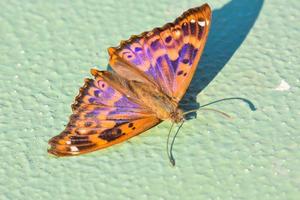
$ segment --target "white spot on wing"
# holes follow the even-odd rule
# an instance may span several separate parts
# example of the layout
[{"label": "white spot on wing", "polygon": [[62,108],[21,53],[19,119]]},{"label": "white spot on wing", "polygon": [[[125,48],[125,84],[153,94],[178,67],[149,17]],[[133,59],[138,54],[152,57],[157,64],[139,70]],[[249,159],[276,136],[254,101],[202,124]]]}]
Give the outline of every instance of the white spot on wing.
[{"label": "white spot on wing", "polygon": [[71,141],[66,141],[66,144],[71,144]]},{"label": "white spot on wing", "polygon": [[285,80],[281,80],[280,84],[275,88],[275,90],[280,91],[288,91],[290,88],[290,86]]},{"label": "white spot on wing", "polygon": [[202,27],[206,26],[205,25],[205,21],[198,21],[198,24]]},{"label": "white spot on wing", "polygon": [[195,19],[193,19],[189,22],[194,23],[195,23]]},{"label": "white spot on wing", "polygon": [[76,152],[80,150],[75,146],[72,146],[70,147],[71,151],[75,151]]}]

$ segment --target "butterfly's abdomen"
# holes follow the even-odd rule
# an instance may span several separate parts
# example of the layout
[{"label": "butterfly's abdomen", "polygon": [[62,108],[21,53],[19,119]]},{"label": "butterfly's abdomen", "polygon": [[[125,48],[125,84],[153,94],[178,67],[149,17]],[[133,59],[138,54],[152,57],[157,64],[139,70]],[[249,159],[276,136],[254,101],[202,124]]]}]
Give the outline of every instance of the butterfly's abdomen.
[{"label": "butterfly's abdomen", "polygon": [[130,84],[133,91],[137,96],[144,104],[146,106],[152,110],[153,112],[159,119],[164,120],[171,119],[171,117],[172,113],[176,112],[178,104],[176,102],[172,101],[170,97],[158,90],[153,88],[148,88],[152,86],[150,86],[140,82],[132,81],[131,80]]}]

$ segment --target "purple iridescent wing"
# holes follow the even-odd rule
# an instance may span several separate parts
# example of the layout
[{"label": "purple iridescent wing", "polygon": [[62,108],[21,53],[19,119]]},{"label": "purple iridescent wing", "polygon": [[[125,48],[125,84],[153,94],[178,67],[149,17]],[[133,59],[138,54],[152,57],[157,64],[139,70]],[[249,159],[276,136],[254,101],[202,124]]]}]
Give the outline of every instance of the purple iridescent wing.
[{"label": "purple iridescent wing", "polygon": [[[70,120],[65,129],[61,134],[54,137],[49,141],[50,146],[49,153],[59,156],[65,156],[78,155],[101,149],[126,140],[158,124],[160,120],[156,118],[154,114],[144,107],[130,99],[117,88],[112,87],[105,79],[104,74],[96,73],[96,70],[93,70],[96,79],[86,79],[84,86],[80,89],[80,93],[76,98],[75,102],[72,106],[73,113],[70,117]],[[104,72],[108,75],[109,72]]]},{"label": "purple iridescent wing", "polygon": [[185,93],[190,83],[201,56],[207,37],[210,26],[211,12],[209,5],[205,5],[191,9],[185,12],[172,23],[169,23],[160,28],[156,28],[151,31],[143,33],[137,36],[133,36],[128,40],[123,42],[117,47],[112,47],[108,49],[110,56],[110,64],[117,73],[125,78],[140,77],[147,80],[150,84],[157,85],[164,93],[173,98],[178,102]]}]

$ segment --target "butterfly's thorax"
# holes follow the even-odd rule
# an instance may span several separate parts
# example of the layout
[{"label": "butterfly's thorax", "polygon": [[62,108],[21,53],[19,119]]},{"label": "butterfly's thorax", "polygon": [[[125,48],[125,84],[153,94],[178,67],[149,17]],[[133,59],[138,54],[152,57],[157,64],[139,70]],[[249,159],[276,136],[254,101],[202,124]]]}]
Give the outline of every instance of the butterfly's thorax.
[{"label": "butterfly's thorax", "polygon": [[159,119],[164,120],[171,119],[174,114],[172,114],[177,112],[177,110],[178,104],[165,94],[158,89],[157,88],[149,87],[149,85],[139,82],[135,81],[131,81],[130,84],[131,87],[133,92],[139,99],[145,105],[153,111]]}]

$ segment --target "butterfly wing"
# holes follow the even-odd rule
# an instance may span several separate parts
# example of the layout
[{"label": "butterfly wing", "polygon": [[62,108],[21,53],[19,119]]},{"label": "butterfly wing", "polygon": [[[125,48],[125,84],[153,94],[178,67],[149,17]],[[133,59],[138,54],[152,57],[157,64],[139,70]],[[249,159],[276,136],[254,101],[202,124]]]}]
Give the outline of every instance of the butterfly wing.
[{"label": "butterfly wing", "polygon": [[[108,49],[110,56],[110,64],[117,73],[126,78],[135,77],[138,72],[144,76],[151,84],[158,85],[169,97],[173,97],[178,102],[183,97],[190,83],[201,56],[208,34],[210,26],[211,14],[211,10],[207,3],[202,6],[191,9],[185,12],[172,23],[169,23],[160,28],[156,28],[151,31],[143,33],[137,36],[132,36],[128,41],[122,41],[118,47],[112,47]],[[135,76],[130,76],[133,72],[134,70]]]},{"label": "butterfly wing", "polygon": [[161,121],[152,113],[146,108],[128,98],[121,92],[110,85],[105,79],[108,72],[102,73],[96,73],[94,69],[95,79],[86,79],[84,86],[80,89],[80,93],[76,98],[75,103],[72,105],[73,113],[70,118],[70,120],[64,131],[59,135],[52,138],[49,142],[50,146],[49,153],[59,156],[66,156],[77,155],[101,149],[126,140],[158,124]]}]

